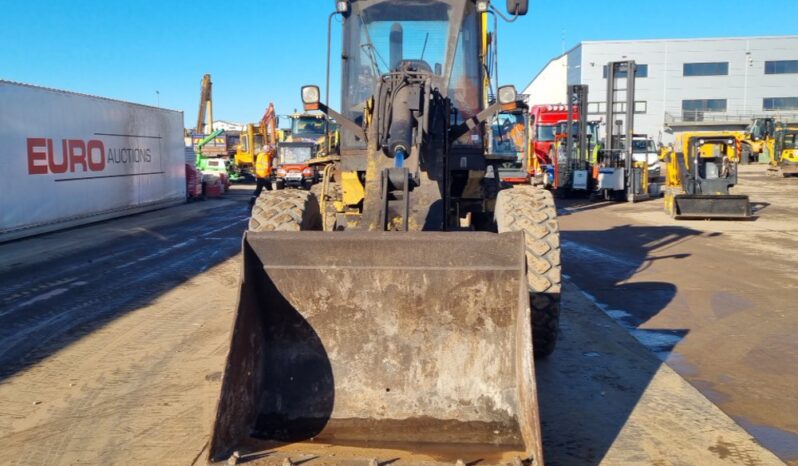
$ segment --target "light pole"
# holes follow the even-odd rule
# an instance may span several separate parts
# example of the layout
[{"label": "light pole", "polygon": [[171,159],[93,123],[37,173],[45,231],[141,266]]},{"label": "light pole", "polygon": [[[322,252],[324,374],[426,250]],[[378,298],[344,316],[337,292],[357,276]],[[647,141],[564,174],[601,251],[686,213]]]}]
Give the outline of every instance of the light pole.
[{"label": "light pole", "polygon": [[159,107],[160,107],[160,94],[159,90],[157,90],[155,91],[156,95],[156,106]]}]

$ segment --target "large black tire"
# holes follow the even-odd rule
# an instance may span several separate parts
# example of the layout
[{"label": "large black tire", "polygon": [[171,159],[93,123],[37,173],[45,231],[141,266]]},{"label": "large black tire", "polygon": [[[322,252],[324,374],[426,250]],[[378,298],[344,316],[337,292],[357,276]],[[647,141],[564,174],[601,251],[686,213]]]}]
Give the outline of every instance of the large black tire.
[{"label": "large black tire", "polygon": [[535,357],[546,357],[554,351],[559,333],[560,299],[561,289],[561,265],[559,231],[556,209],[552,195],[549,191],[533,186],[523,185],[500,191],[497,198],[495,213],[495,219],[498,232],[524,231],[525,235],[527,275],[533,331],[533,346]]},{"label": "large black tire", "polygon": [[248,229],[255,232],[272,231],[289,231],[322,230],[322,221],[318,201],[315,195],[308,191],[292,190],[281,190],[277,191],[264,191],[257,199],[253,207]]}]

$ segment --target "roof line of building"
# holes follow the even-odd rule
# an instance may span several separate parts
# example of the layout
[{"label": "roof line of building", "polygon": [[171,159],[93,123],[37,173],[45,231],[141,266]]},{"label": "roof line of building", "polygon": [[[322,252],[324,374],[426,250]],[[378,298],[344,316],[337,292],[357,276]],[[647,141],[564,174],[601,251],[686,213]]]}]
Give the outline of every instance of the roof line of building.
[{"label": "roof line of building", "polygon": [[576,49],[581,47],[582,43],[580,42],[560,55],[552,58],[548,61],[530,81],[523,89],[522,91],[524,91],[529,88],[529,87],[551,63],[562,58],[562,57],[566,56]]},{"label": "roof line of building", "polygon": [[706,37],[684,38],[669,38],[647,39],[635,39],[585,40],[580,42],[580,44],[590,43],[591,44],[601,43],[626,42],[674,42],[697,41],[708,41],[731,40],[772,39],[798,39],[798,35],[775,35],[771,36],[741,36],[719,37]]},{"label": "roof line of building", "polygon": [[150,105],[113,98],[78,92],[27,83],[9,80],[0,78],[0,84],[7,84],[53,92],[68,95],[87,97],[99,100],[121,103],[138,107],[153,109],[177,113],[184,114],[184,111],[163,107]]}]

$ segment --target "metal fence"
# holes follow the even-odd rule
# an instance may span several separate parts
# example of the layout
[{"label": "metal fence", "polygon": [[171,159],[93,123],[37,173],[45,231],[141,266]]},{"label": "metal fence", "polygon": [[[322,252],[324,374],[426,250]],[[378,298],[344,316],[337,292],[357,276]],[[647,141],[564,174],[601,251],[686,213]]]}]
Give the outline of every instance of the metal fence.
[{"label": "metal fence", "polygon": [[677,113],[665,112],[664,119],[666,125],[670,125],[684,123],[703,123],[726,124],[747,124],[756,118],[763,118],[770,117],[774,118],[778,121],[798,121],[798,112],[762,112],[758,113],[744,112],[717,112],[685,110]]}]

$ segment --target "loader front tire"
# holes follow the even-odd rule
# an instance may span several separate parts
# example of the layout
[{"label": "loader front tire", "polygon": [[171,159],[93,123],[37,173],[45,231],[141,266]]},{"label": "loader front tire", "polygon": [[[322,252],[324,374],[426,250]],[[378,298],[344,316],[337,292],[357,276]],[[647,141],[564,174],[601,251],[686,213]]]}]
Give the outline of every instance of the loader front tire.
[{"label": "loader front tire", "polygon": [[248,229],[255,232],[274,231],[291,231],[322,230],[322,220],[318,201],[315,195],[310,191],[293,190],[264,191],[257,199],[253,207]]},{"label": "loader front tire", "polygon": [[535,357],[546,357],[554,351],[559,333],[560,298],[561,288],[561,266],[559,230],[554,200],[550,192],[536,186],[522,185],[500,191],[497,197],[495,212],[496,227],[499,233],[521,231],[525,233],[527,281],[532,316],[533,348]]}]

